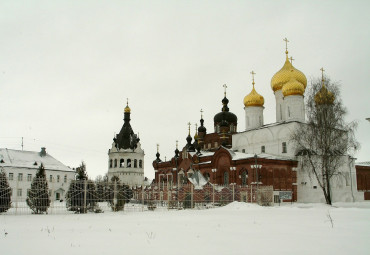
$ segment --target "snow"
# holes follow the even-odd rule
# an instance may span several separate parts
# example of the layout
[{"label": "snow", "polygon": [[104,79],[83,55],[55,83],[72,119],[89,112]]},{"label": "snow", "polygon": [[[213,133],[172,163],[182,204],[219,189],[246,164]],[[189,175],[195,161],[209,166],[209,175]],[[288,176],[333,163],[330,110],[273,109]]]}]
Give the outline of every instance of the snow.
[{"label": "snow", "polygon": [[[332,207],[321,204],[285,204],[281,206],[269,207],[261,207],[257,205],[238,202],[234,202],[224,207],[202,210],[126,212],[78,215],[79,214],[53,215],[0,215],[0,245],[2,254],[72,254],[184,254],[342,254],[369,254],[370,246],[368,241],[370,236],[370,203],[344,203],[336,204]],[[329,217],[334,221],[332,227]]]},{"label": "snow", "polygon": [[[41,163],[43,163],[46,169],[49,170],[73,171],[74,170],[66,166],[48,154],[41,157],[39,152],[15,150],[0,148],[0,159],[5,161],[0,165],[4,167],[28,168],[34,169],[38,169]],[[37,165],[33,164],[37,161]]]}]

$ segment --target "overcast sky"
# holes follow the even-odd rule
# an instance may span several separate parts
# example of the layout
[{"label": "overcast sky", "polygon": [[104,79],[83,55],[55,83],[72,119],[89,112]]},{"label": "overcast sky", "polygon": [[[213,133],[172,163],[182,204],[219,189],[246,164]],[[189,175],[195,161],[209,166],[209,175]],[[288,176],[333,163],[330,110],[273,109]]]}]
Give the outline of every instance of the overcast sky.
[{"label": "overcast sky", "polygon": [[364,119],[370,116],[369,70],[370,64],[370,28],[369,1],[144,1],[8,1],[0,0],[0,148],[21,149],[21,137],[24,137],[24,150],[38,150],[44,145],[50,154],[65,164],[75,168],[85,160],[89,176],[93,177],[107,173],[108,161],[107,151],[111,148],[113,136],[120,131],[123,123],[123,111],[128,97],[131,110],[131,124],[135,133],[139,132],[145,155],[145,175],[153,179],[154,173],[151,164],[155,157],[156,143],[160,144],[161,159],[173,157],[177,139],[181,148],[186,144],[188,121],[192,123],[191,132],[194,136],[194,123],[199,123],[200,109],[204,110],[205,126],[209,132],[213,132],[213,116],[221,110],[224,82],[228,85],[229,110],[238,116],[238,130],[242,132],[245,128],[243,97],[251,92],[251,70],[255,71],[256,90],[265,98],[264,120],[266,124],[275,122],[275,99],[270,84],[271,78],[282,66],[285,60],[283,37],[289,38],[289,55],[294,57],[293,65],[304,73],[309,80],[319,77],[321,66],[332,80],[340,82],[343,101],[348,109],[347,121],[358,120],[357,138],[362,146],[356,157],[361,161],[370,161],[370,123]]}]

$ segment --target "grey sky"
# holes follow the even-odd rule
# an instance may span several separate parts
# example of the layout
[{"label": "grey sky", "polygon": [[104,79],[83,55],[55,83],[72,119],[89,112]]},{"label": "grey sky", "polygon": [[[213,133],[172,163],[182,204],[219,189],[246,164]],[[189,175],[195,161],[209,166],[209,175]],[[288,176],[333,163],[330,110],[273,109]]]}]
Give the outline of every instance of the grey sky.
[{"label": "grey sky", "polygon": [[285,60],[283,37],[289,38],[289,55],[294,57],[293,65],[304,73],[310,83],[311,77],[320,77],[320,67],[324,67],[331,79],[342,83],[342,96],[349,113],[346,120],[359,120],[357,135],[362,147],[357,156],[359,161],[370,160],[370,123],[364,119],[370,116],[369,96],[370,22],[368,13],[370,5],[368,1],[0,1],[0,147],[21,149],[21,136],[25,137],[24,150],[37,150],[44,145],[50,154],[71,167],[77,167],[83,159],[86,163],[89,175],[94,177],[107,171],[107,152],[111,145],[114,133],[119,131],[123,123],[123,109],[128,98],[132,113],[132,126],[135,132],[139,132],[145,155],[145,175],[151,178],[155,175],[150,162],[155,158],[156,142],[160,144],[161,159],[173,157],[176,139],[183,147],[187,133],[187,122],[192,122],[191,132],[194,136],[194,123],[199,123],[200,109],[204,110],[205,125],[208,131],[213,131],[213,116],[220,111],[223,94],[222,84],[227,83],[230,110],[238,116],[238,131],[245,129],[243,97],[251,91],[251,69],[256,72],[256,89],[265,99],[265,123],[275,122],[275,100],[270,85],[271,78],[282,66]]}]

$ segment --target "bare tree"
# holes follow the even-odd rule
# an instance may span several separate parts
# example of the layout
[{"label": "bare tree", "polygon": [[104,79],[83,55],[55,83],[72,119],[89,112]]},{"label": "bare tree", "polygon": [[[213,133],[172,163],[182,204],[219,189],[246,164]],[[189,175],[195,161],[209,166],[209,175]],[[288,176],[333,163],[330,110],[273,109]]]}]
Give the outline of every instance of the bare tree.
[{"label": "bare tree", "polygon": [[348,123],[343,119],[347,112],[342,103],[339,86],[337,83],[333,83],[327,78],[325,82],[323,76],[322,79],[317,79],[312,82],[310,87],[306,91],[306,106],[307,122],[303,124],[292,134],[291,139],[295,144],[297,149],[297,155],[301,157],[301,166],[303,170],[307,170],[310,176],[314,176],[323,192],[327,204],[332,205],[331,183],[334,177],[340,174],[339,169],[348,157],[358,149],[359,145],[354,136],[354,132],[357,126],[355,121]]}]

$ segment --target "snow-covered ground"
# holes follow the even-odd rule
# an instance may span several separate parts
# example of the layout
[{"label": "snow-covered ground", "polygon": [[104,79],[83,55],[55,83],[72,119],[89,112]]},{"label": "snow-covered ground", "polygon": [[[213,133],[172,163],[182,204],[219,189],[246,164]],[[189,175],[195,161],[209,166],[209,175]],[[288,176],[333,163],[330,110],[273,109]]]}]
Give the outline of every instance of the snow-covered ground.
[{"label": "snow-covered ground", "polygon": [[38,254],[80,254],[159,254],[163,255],[170,254],[220,254],[224,255],[233,254],[345,254],[370,254],[370,203],[344,203],[336,204],[332,207],[320,204],[288,204],[272,207],[262,207],[255,205],[236,202],[224,207],[212,209],[202,210],[127,212],[79,215],[75,214],[61,215],[0,215],[0,254],[8,255],[17,254],[25,254],[29,255]]}]

